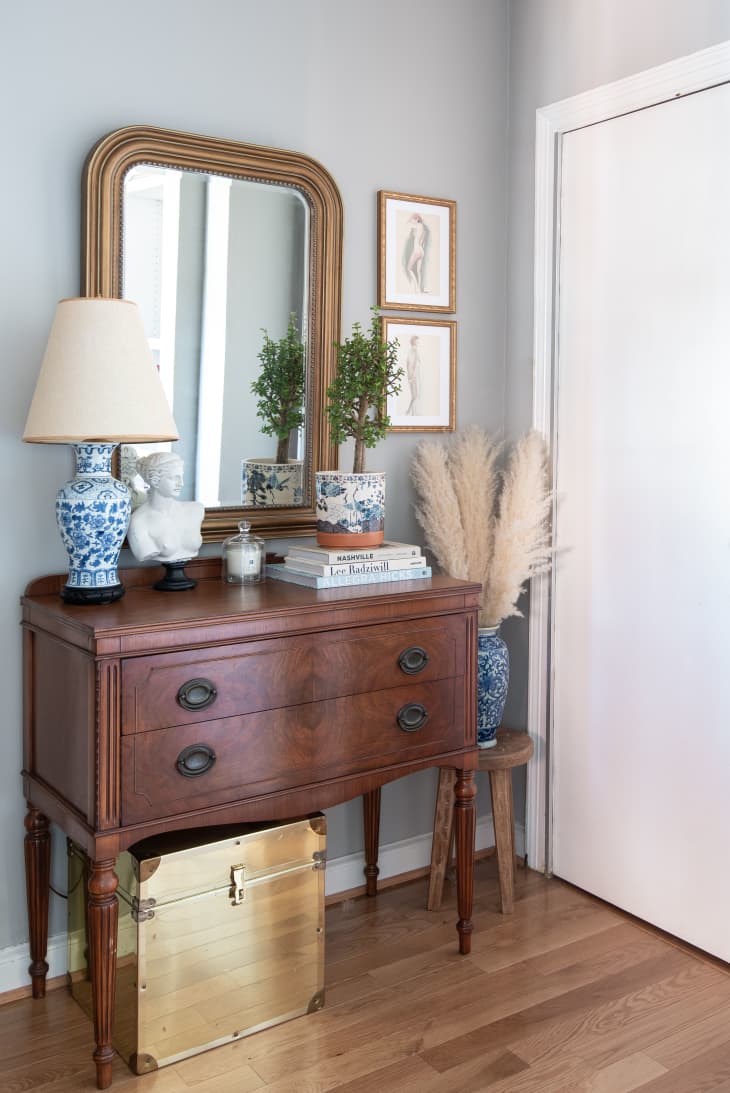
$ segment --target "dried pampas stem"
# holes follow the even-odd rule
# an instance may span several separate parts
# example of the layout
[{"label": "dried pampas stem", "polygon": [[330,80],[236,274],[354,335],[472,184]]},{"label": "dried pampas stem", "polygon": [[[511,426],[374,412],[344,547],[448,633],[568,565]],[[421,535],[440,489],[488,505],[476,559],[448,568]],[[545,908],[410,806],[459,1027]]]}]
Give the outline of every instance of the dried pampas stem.
[{"label": "dried pampas stem", "polygon": [[505,471],[501,475],[496,467],[503,447],[478,426],[468,426],[447,445],[425,440],[417,447],[410,473],[418,497],[414,512],[425,534],[426,543],[440,568],[449,575],[482,583],[479,620],[481,626],[497,626],[505,618],[522,613],[516,605],[528,579],[548,569],[551,561],[550,526],[551,493],[549,489],[547,451],[543,438],[536,432],[530,432],[514,446]]},{"label": "dried pampas stem", "polygon": [[424,440],[417,447],[411,467],[411,477],[420,502],[415,509],[416,518],[425,532],[427,545],[431,550],[440,568],[449,575],[469,580],[464,532],[457,500],[447,462],[447,452],[442,445]]},{"label": "dried pampas stem", "polygon": [[551,560],[549,522],[551,499],[548,484],[547,454],[544,440],[533,430],[516,443],[503,478],[498,514],[495,523],[492,563],[482,602],[483,625],[492,626],[513,615],[521,615],[517,602],[527,580],[547,570]]},{"label": "dried pampas stem", "polygon": [[454,490],[458,502],[464,539],[467,564],[466,568],[469,578],[484,584],[487,580],[491,564],[494,536],[494,511],[498,478],[496,472],[496,466],[502,445],[489,437],[485,431],[476,426],[469,426],[460,434],[456,434],[450,447],[448,463]]}]

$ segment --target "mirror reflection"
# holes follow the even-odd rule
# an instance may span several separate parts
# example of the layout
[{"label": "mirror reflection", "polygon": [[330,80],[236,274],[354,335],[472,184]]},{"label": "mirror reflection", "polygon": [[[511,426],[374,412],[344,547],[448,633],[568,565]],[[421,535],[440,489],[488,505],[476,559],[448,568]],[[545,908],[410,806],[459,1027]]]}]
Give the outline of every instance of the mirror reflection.
[{"label": "mirror reflection", "polygon": [[[309,285],[310,208],[303,194],[294,187],[141,163],[128,171],[123,184],[122,295],[137,302],[180,434],[180,441],[168,446],[183,458],[186,470],[183,497],[211,507],[294,506],[303,504],[307,474],[301,475],[307,450],[304,405],[288,416],[296,423],[278,445],[276,435],[266,435],[251,385],[260,379],[265,348],[283,342],[292,329],[306,349]],[[122,474],[139,494],[145,486],[134,470],[135,458],[165,446],[139,445],[122,449]],[[295,396],[307,402],[307,384]]]}]

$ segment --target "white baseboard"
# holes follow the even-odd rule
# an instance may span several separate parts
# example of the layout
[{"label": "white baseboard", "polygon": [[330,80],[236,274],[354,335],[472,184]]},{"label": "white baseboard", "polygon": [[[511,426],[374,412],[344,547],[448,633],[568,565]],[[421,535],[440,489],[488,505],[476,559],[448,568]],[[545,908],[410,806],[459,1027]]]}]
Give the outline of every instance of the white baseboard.
[{"label": "white baseboard", "polygon": [[[432,837],[431,832],[389,844],[380,847],[378,860],[380,880],[393,877],[430,865]],[[364,884],[364,853],[358,853],[327,861],[325,890],[327,897],[360,887]],[[494,846],[494,832],[492,815],[478,818],[475,843],[477,851]],[[524,856],[525,830],[523,825],[515,825],[515,853]]]},{"label": "white baseboard", "polygon": [[[0,950],[0,994],[30,985],[28,969],[30,962],[29,943],[24,944]],[[65,974],[67,969],[67,935],[63,933],[49,938],[46,960],[49,966],[48,978],[54,978]]]},{"label": "white baseboard", "polygon": [[[382,846],[379,852],[379,877],[385,880],[430,865],[432,835],[428,833]],[[364,884],[364,853],[358,853],[331,860],[327,864],[325,889],[328,896],[358,888]],[[17,989],[29,984],[28,968],[30,959],[28,943],[0,950],[0,995]],[[48,977],[53,978],[65,975],[68,965],[67,934],[63,933],[50,937],[46,959],[49,965]],[[476,834],[476,849],[480,850],[494,845],[494,830],[491,815],[478,819]],[[523,825],[515,825],[515,847],[517,855],[524,855],[525,833]]]}]

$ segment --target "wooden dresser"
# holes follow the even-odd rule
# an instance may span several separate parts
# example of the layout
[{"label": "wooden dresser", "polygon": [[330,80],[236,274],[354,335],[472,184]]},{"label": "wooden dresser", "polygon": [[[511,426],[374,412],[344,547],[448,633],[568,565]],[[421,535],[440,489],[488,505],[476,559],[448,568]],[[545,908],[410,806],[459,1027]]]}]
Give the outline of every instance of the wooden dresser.
[{"label": "wooden dresser", "polygon": [[88,920],[95,1022],[97,1085],[110,1085],[117,918],[115,859],[120,852],[146,836],[177,829],[293,818],[363,795],[367,891],[376,892],[380,786],[429,765],[456,768],[455,819],[457,844],[459,948],[463,954],[470,949],[475,809],[475,680],[478,586],[446,578],[315,591],[275,581],[243,588],[222,583],[218,559],[200,559],[186,568],[200,583],[190,592],[166,593],[151,589],[159,571],[147,568],[121,571],[127,595],[105,607],[67,606],[58,597],[65,575],[33,581],[23,598],[24,656],[24,792],[28,803],[25,843],[33,995],[40,998],[45,991],[50,855],[49,820],[58,824],[90,857]]}]

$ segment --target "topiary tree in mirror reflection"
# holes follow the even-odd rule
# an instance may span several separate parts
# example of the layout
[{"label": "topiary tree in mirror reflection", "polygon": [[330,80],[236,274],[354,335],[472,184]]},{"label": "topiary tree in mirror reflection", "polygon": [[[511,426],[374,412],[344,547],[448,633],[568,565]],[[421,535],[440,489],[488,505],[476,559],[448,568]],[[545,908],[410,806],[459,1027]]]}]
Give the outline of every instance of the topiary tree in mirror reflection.
[{"label": "topiary tree in mirror reflection", "polygon": [[257,397],[257,415],[262,422],[261,430],[265,435],[277,437],[276,463],[281,464],[287,463],[290,436],[292,431],[301,427],[304,421],[304,407],[306,383],[305,361],[306,355],[305,345],[299,333],[296,313],[291,313],[285,337],[278,340],[272,340],[263,328],[264,342],[257,359],[261,362],[259,377],[251,384],[251,390]]}]

